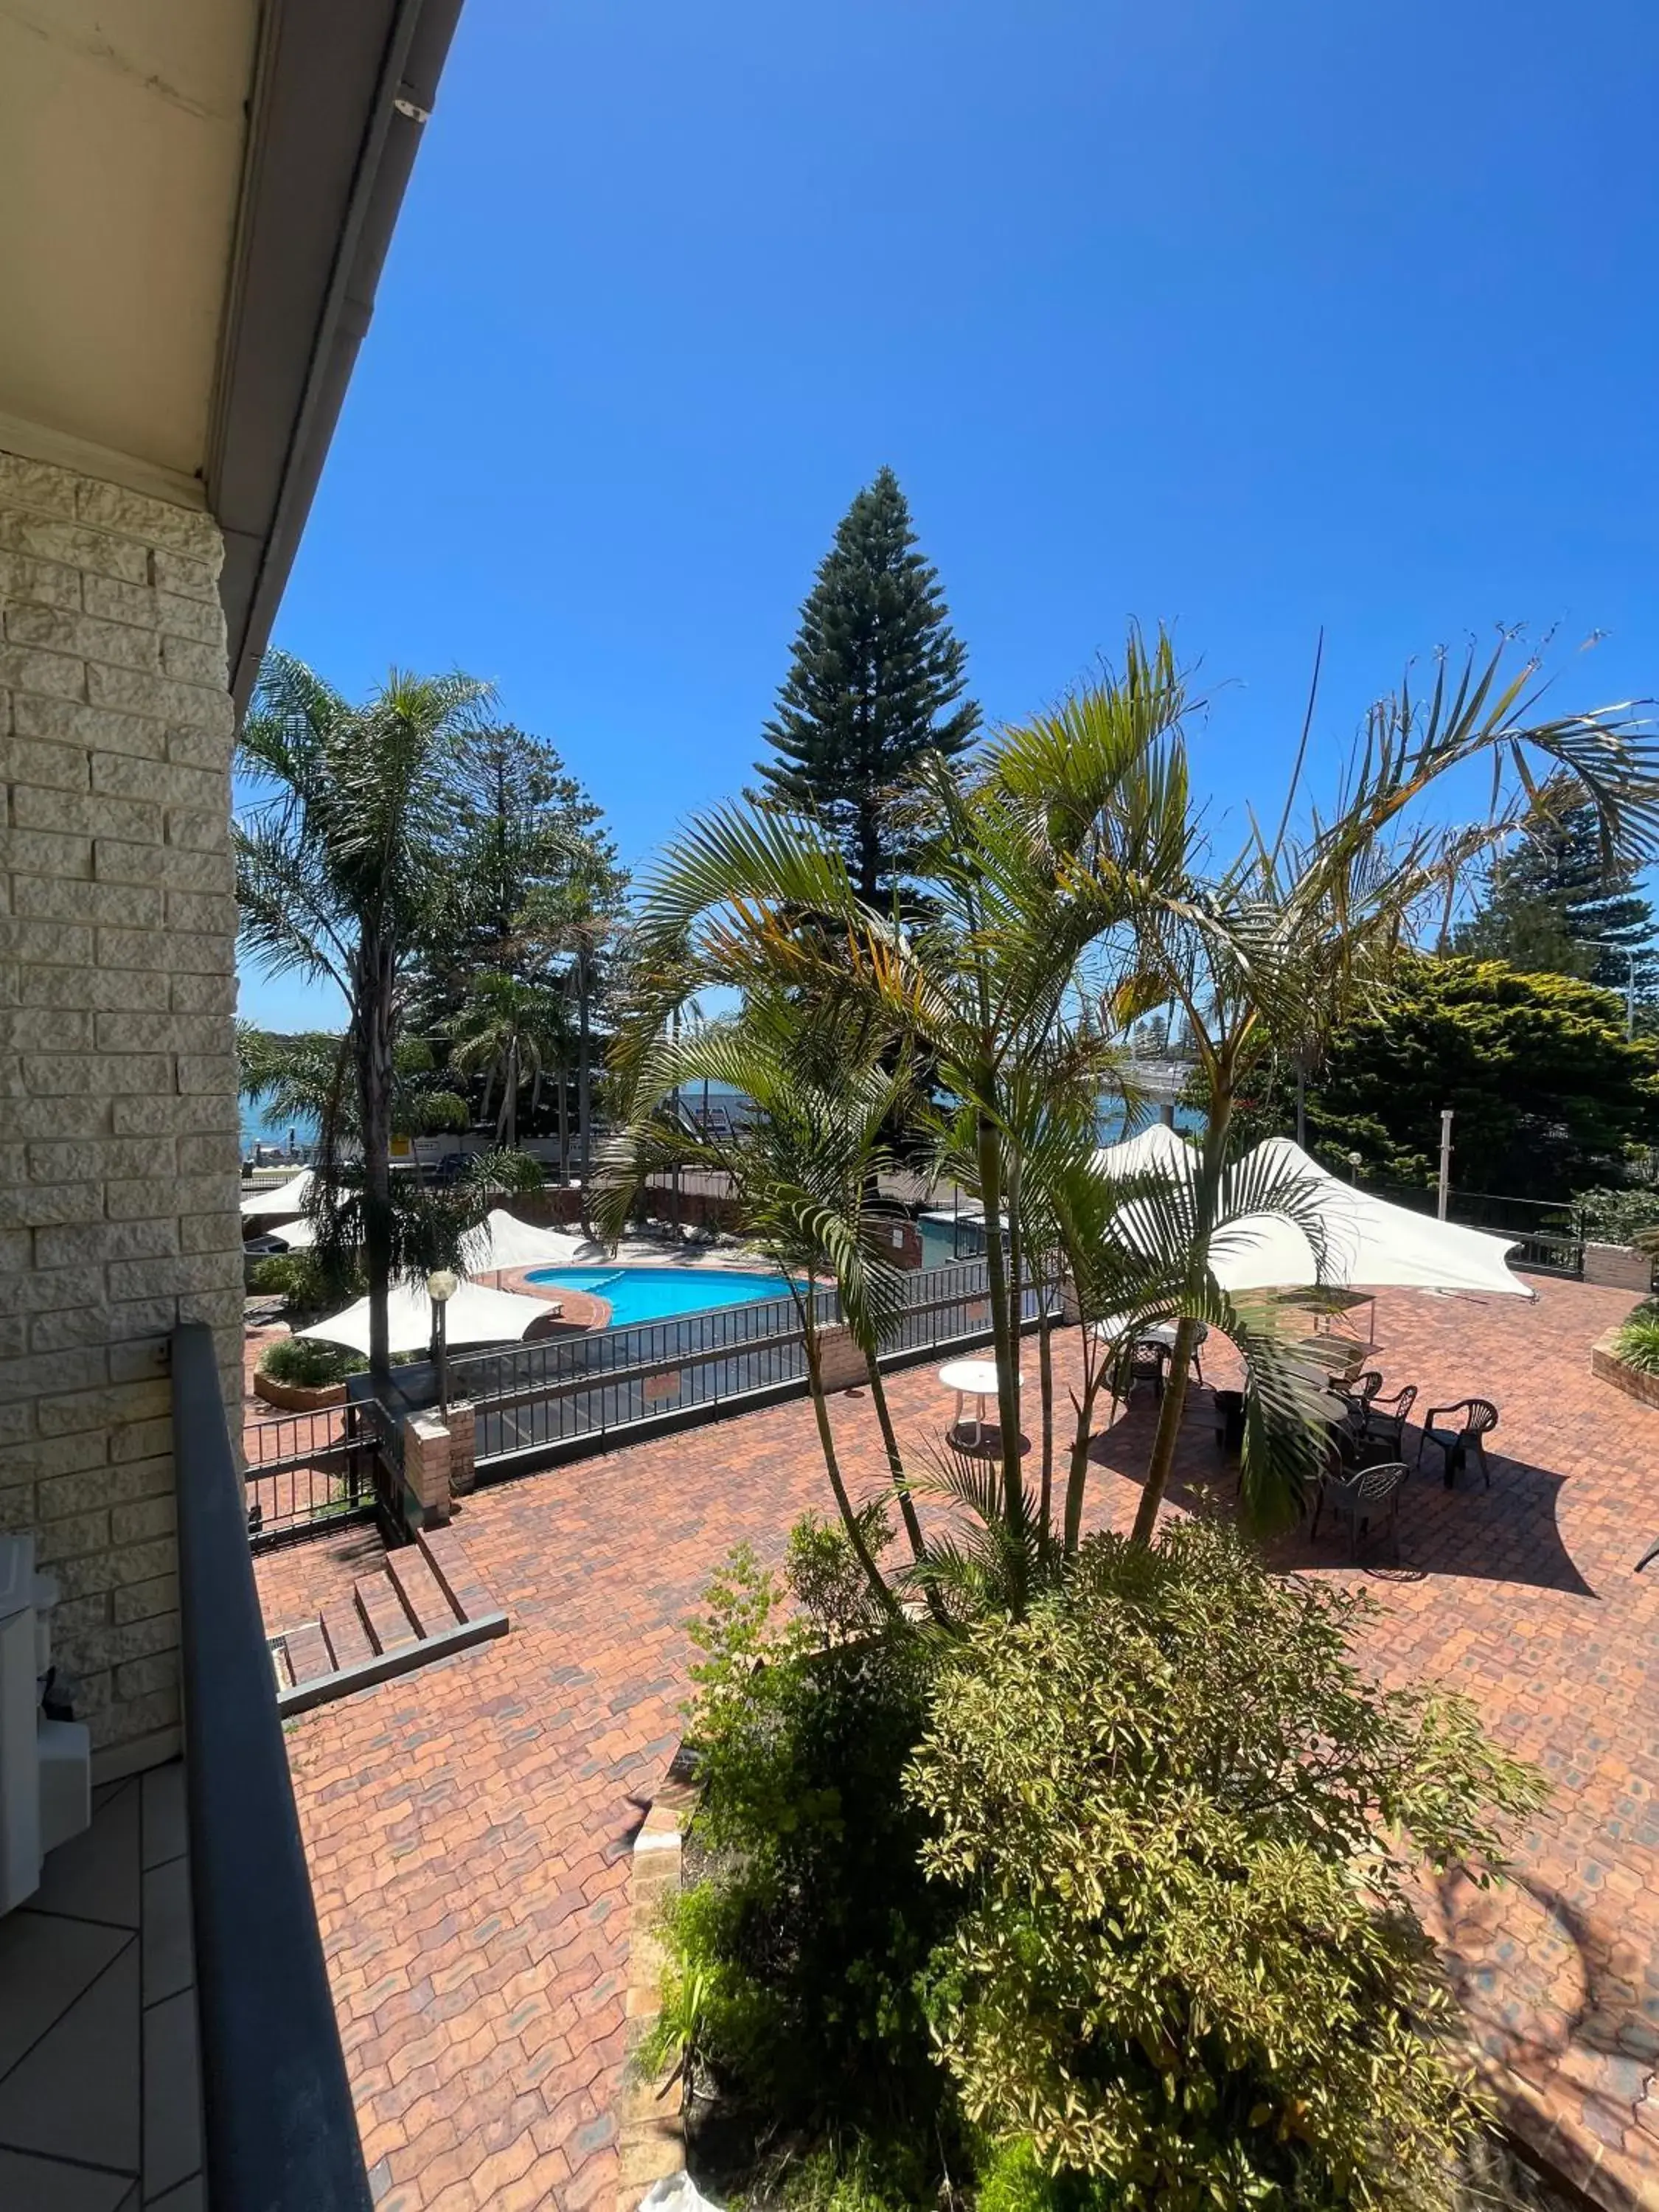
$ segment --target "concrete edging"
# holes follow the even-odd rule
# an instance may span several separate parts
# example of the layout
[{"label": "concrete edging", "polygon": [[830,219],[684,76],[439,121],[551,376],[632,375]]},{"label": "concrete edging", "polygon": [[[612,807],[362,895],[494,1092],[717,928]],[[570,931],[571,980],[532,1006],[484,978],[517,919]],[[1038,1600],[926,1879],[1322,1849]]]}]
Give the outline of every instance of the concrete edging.
[{"label": "concrete edging", "polygon": [[682,1886],[684,1826],[698,1795],[678,1754],[635,1838],[629,1865],[629,1942],[625,1996],[627,2059],[617,2102],[618,2170],[617,2212],[634,2212],[652,2185],[684,2170],[684,2081],[677,2068],[662,2077],[647,2078],[635,2068],[635,2055],[661,2013],[661,1978],[666,1955],[657,1927],[666,1902]]}]

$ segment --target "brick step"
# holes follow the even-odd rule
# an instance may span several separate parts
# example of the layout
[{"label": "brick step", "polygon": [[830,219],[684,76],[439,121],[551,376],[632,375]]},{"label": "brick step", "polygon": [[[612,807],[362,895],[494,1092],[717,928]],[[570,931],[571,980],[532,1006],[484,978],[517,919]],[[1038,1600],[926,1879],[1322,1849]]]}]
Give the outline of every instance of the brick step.
[{"label": "brick step", "polygon": [[386,1573],[419,1635],[426,1639],[454,1628],[464,1617],[417,1545],[391,1551],[386,1559]]},{"label": "brick step", "polygon": [[375,1648],[354,1601],[336,1601],[325,1609],[320,1617],[322,1629],[331,1649],[336,1670],[362,1663],[376,1656]]},{"label": "brick step", "polygon": [[471,1620],[493,1609],[495,1601],[473,1568],[463,1542],[452,1528],[446,1527],[421,1530],[416,1542],[459,1618]]},{"label": "brick step", "polygon": [[274,1674],[279,1696],[295,1686],[292,1668],[289,1661],[284,1640],[280,1635],[268,1640]]},{"label": "brick step", "polygon": [[419,1640],[410,1619],[388,1577],[383,1572],[358,1580],[354,1586],[354,1601],[376,1655],[390,1652]]},{"label": "brick step", "polygon": [[289,1664],[296,1686],[334,1671],[334,1661],[319,1620],[312,1620],[285,1632],[284,1640]]}]

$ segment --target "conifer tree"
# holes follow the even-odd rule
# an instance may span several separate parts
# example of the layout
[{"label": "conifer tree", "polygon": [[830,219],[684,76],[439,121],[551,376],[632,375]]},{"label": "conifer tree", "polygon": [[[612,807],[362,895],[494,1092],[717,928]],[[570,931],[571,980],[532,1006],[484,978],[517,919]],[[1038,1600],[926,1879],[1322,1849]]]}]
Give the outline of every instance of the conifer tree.
[{"label": "conifer tree", "polygon": [[778,757],[760,766],[765,794],[787,804],[812,807],[835,831],[863,899],[884,901],[908,872],[913,838],[905,823],[905,793],[920,757],[931,749],[951,756],[963,751],[980,724],[979,708],[964,694],[966,652],[951,629],[936,571],[920,552],[904,495],[892,470],[884,467],[849,507],[802,609],[791,668],[765,732]]},{"label": "conifer tree", "polygon": [[1636,999],[1650,1001],[1659,987],[1659,961],[1653,909],[1632,868],[1605,867],[1595,807],[1590,804],[1563,805],[1561,787],[1554,783],[1543,794],[1546,818],[1526,840],[1499,858],[1488,872],[1483,908],[1456,933],[1456,950],[1478,958],[1502,960],[1521,971],[1570,975],[1625,994],[1633,974]]}]

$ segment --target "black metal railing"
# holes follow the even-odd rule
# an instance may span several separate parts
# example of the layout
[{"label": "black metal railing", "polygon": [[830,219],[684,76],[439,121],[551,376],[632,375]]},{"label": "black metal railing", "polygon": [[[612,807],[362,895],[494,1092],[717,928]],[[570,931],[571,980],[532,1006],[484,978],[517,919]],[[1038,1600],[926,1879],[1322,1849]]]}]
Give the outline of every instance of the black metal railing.
[{"label": "black metal railing", "polygon": [[177,1495],[185,1746],[208,2201],[223,2212],[367,2212],[371,2200],[314,1909],[246,1532],[244,1499],[228,1431],[216,1346],[205,1323],[182,1325],[173,1336],[173,1419]]},{"label": "black metal railing", "polygon": [[[710,1414],[806,1389],[805,1338],[794,1298],[786,1296],[613,1329],[449,1358],[449,1395],[474,1404],[479,1477],[526,1470],[548,1458],[605,1448],[612,1440],[683,1415]],[[343,1406],[251,1422],[244,1431],[250,1544],[258,1551],[356,1522],[395,1522],[402,1462],[401,1413],[362,1394]],[[991,1332],[984,1257],[966,1260],[906,1277],[906,1305],[882,1342],[883,1364],[987,1340]],[[397,1370],[411,1407],[430,1399],[434,1378],[423,1368]],[[837,1294],[820,1287],[814,1298],[818,1325],[831,1328],[842,1320]],[[1029,1285],[1022,1297],[1023,1322],[1036,1321],[1045,1293]]]},{"label": "black metal railing", "polygon": [[[1583,1272],[1584,1223],[1582,1211],[1571,1201],[1540,1200],[1504,1194],[1455,1189],[1448,1193],[1447,1220],[1509,1239],[1521,1248],[1510,1255],[1510,1265],[1526,1272],[1552,1273],[1580,1279]],[[1383,1200],[1432,1216],[1437,1210],[1437,1191],[1421,1186],[1367,1186]]]},{"label": "black metal railing", "polygon": [[384,1427],[376,1402],[360,1399],[341,1407],[284,1414],[247,1423],[243,1430],[249,1539],[256,1550],[268,1548],[293,1537],[374,1516],[376,1507],[375,1463]]},{"label": "black metal railing", "polygon": [[[713,1413],[806,1388],[805,1343],[800,1316],[793,1298],[787,1297],[452,1360],[452,1391],[470,1397],[476,1409],[477,1468],[483,1479],[571,1453],[600,1449],[620,1436],[683,1415]],[[986,1340],[990,1333],[986,1263],[981,1258],[908,1277],[905,1307],[881,1346],[884,1363]],[[826,1328],[840,1321],[836,1295],[819,1291],[817,1319]],[[1035,1322],[1047,1292],[1030,1285],[1022,1297],[1023,1320]]]}]

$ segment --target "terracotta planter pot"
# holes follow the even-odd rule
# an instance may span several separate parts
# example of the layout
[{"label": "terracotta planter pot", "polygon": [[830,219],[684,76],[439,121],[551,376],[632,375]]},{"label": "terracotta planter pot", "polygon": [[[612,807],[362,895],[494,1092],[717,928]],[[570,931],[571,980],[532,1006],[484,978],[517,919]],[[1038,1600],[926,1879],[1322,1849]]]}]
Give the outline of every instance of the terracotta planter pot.
[{"label": "terracotta planter pot", "polygon": [[347,1399],[347,1388],[344,1381],[327,1386],[308,1387],[283,1383],[255,1369],[252,1382],[254,1395],[280,1409],[291,1412],[303,1412],[324,1409],[343,1405]]}]

